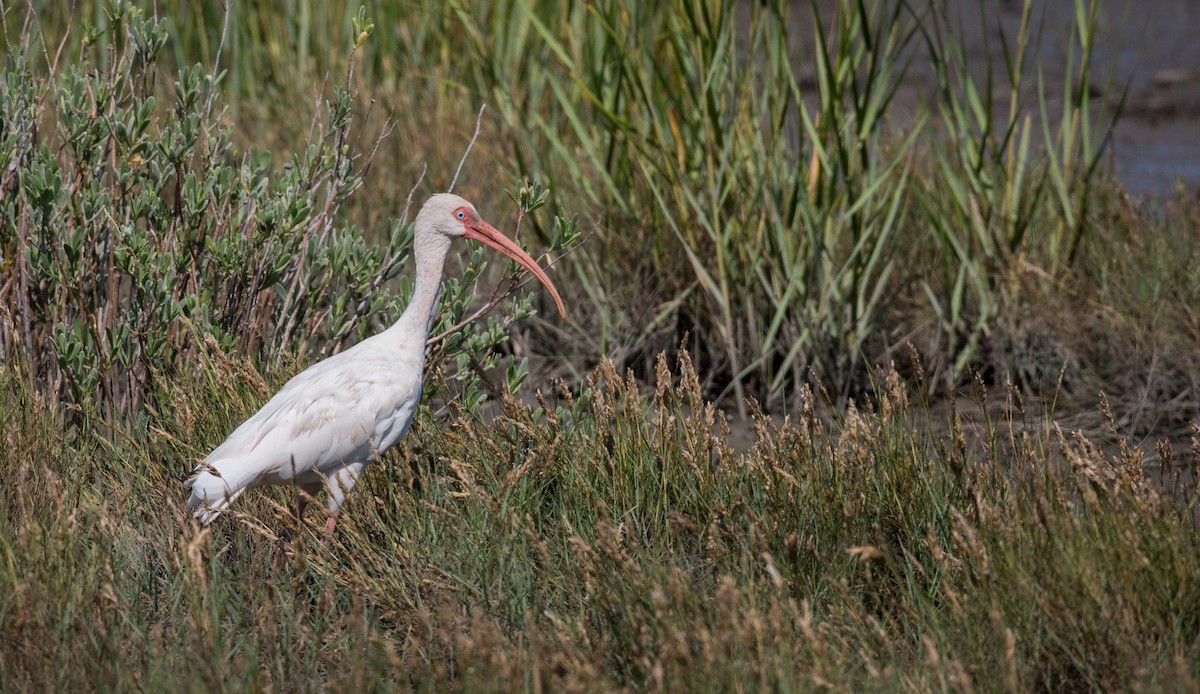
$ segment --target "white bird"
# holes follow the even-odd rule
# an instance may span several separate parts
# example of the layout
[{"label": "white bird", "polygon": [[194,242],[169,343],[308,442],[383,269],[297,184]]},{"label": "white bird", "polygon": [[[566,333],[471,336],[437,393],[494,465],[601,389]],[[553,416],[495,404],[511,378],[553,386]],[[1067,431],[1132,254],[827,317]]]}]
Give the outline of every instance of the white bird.
[{"label": "white bird", "polygon": [[444,263],[452,239],[462,237],[475,240],[503,252],[529,271],[549,290],[562,316],[566,312],[557,290],[536,262],[513,242],[481,218],[472,204],[455,194],[435,194],[423,205],[415,221],[413,245],[416,270],[413,298],[400,318],[388,329],[310,367],[288,381],[280,391],[205,458],[186,482],[192,491],[188,506],[202,524],[208,524],[248,488],[274,484],[295,485],[311,497],[325,488],[329,515],[325,531],[332,534],[340,509],[367,464],[402,439],[410,425],[421,395],[425,346],[436,305]]}]

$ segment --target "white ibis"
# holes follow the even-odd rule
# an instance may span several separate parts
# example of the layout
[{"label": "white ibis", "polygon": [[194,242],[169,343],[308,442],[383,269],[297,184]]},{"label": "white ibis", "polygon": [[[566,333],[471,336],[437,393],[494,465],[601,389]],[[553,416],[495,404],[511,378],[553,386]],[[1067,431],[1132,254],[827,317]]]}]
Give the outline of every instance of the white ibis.
[{"label": "white ibis", "polygon": [[325,487],[329,514],[325,532],[332,534],[340,508],[366,466],[377,456],[396,444],[409,428],[420,398],[425,348],[446,256],[452,239],[459,237],[474,239],[500,251],[527,269],[548,289],[563,317],[566,311],[557,290],[536,262],[513,242],[481,218],[472,204],[453,194],[435,194],[424,204],[416,218],[413,243],[416,271],[413,298],[400,318],[388,329],[310,367],[288,381],[279,392],[204,459],[187,482],[192,492],[188,505],[202,524],[208,524],[248,488],[271,484],[295,485],[311,497]]}]

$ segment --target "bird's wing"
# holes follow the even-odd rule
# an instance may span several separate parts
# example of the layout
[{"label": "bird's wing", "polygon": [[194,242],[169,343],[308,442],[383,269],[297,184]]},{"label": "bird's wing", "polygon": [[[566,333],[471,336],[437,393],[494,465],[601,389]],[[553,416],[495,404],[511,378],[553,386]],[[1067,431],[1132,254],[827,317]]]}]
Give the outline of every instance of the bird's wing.
[{"label": "bird's wing", "polygon": [[[293,378],[260,410],[235,430],[226,441],[206,458],[206,464],[218,470],[227,485],[238,489],[263,483],[280,483],[324,473],[337,466],[352,462],[365,462],[398,440],[399,436],[387,436],[396,430],[397,419],[402,415],[410,419],[420,393],[421,371],[391,360],[363,359],[361,353],[357,359],[331,358],[317,364]],[[401,428],[407,429],[407,418]]]}]

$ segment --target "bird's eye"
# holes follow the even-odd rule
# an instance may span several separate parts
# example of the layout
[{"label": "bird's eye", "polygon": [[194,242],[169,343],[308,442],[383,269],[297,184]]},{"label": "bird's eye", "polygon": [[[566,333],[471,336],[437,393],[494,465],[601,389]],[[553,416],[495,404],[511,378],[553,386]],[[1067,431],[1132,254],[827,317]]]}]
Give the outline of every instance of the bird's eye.
[{"label": "bird's eye", "polygon": [[465,219],[466,215],[464,211],[462,210],[458,210],[455,215],[457,219],[461,220]]}]

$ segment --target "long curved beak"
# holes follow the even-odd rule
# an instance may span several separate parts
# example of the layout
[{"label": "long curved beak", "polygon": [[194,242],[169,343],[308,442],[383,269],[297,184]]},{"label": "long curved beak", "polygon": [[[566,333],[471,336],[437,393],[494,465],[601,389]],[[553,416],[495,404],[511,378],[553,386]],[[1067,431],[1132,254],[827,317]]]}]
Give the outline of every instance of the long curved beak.
[{"label": "long curved beak", "polygon": [[550,293],[562,318],[566,317],[565,307],[559,294],[549,278],[535,261],[513,241],[504,235],[485,221],[480,220],[478,223],[469,225],[464,236],[480,242],[505,254],[526,269],[543,284]]}]

